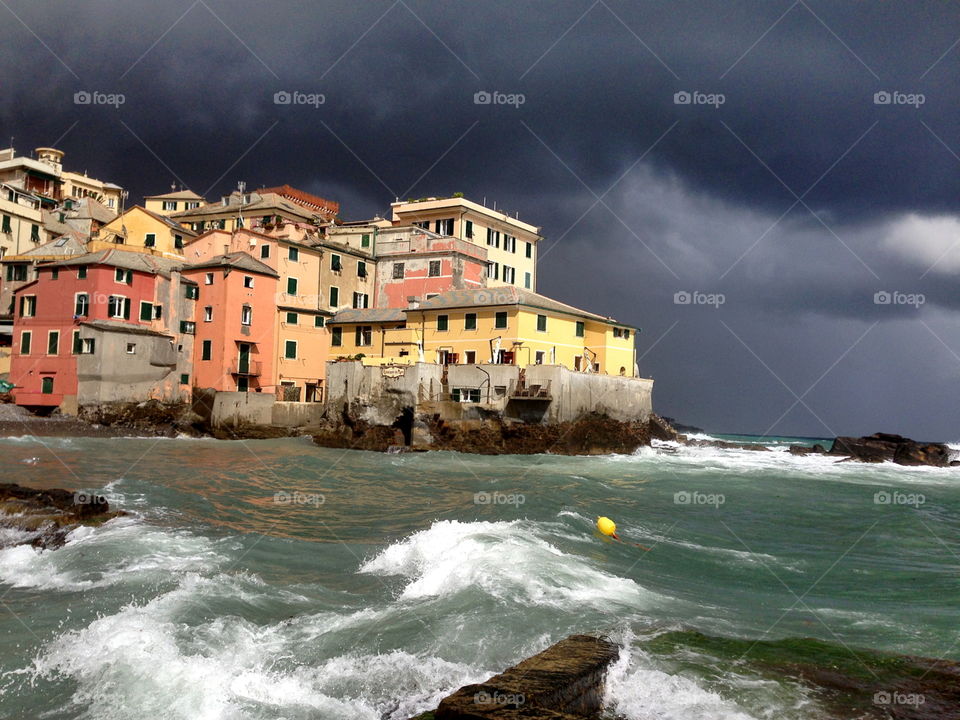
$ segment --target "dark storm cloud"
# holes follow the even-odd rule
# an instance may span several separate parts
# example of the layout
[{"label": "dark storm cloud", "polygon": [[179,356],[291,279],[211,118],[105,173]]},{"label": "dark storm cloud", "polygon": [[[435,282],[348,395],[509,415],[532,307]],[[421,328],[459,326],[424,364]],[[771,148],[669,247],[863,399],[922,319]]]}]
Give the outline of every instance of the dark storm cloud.
[{"label": "dark storm cloud", "polygon": [[[286,182],[341,201],[346,219],[387,213],[392,198],[465,192],[544,226],[541,291],[641,326],[641,366],[657,377],[657,408],[716,429],[791,432],[856,432],[884,428],[952,439],[958,412],[940,384],[956,380],[960,339],[956,330],[960,174],[959,47],[960,19],[952,3],[930,2],[436,2],[91,2],[78,6],[20,0],[0,9],[4,101],[0,107],[0,136],[15,136],[18,150],[55,143],[67,152],[67,165],[121,183],[136,197],[182,183],[213,198],[243,180],[251,187]],[[126,102],[118,108],[73,105],[74,91],[123,92]],[[524,94],[523,105],[476,105],[473,94],[482,90]],[[323,93],[323,105],[276,105],[273,95],[280,92]],[[719,307],[675,304],[676,292],[723,294]],[[875,92],[923,94],[923,105],[874,104]],[[723,94],[719,106],[674,103],[676,92]],[[883,293],[923,294],[924,304],[874,302]],[[782,420],[779,415],[827,370],[826,374]]]}]

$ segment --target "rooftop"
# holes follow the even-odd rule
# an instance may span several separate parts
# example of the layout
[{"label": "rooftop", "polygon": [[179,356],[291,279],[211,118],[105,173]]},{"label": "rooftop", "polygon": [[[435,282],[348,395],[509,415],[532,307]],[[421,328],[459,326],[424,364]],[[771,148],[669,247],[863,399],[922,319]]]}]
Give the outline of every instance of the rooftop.
[{"label": "rooftop", "polygon": [[164,194],[148,196],[145,196],[145,199],[176,200],[198,200],[202,201],[205,199],[191,190],[181,190],[179,191],[172,191]]},{"label": "rooftop", "polygon": [[406,321],[405,311],[400,308],[385,308],[383,309],[347,309],[339,310],[328,322],[328,324],[349,323],[367,323],[402,322]]},{"label": "rooftop", "polygon": [[332,214],[336,214],[339,210],[339,203],[331,201],[316,195],[294,188],[287,184],[279,186],[259,189],[257,192],[262,195],[267,194],[276,194],[302,204],[308,205]]},{"label": "rooftop", "polygon": [[152,329],[149,327],[132,323],[112,320],[92,320],[82,322],[83,325],[110,332],[122,332],[128,334],[133,334],[154,336],[172,339],[174,336]]},{"label": "rooftop", "polygon": [[88,265],[104,265],[169,277],[172,271],[183,267],[183,262],[143,253],[118,250],[112,248],[55,262],[51,264],[58,267]]},{"label": "rooftop", "polygon": [[447,291],[421,302],[417,308],[408,308],[408,313],[423,310],[438,310],[452,308],[465,308],[481,306],[521,306],[568,314],[604,322],[617,323],[613,318],[606,317],[574,307],[545,296],[511,286]]},{"label": "rooftop", "polygon": [[244,252],[237,251],[215,256],[208,260],[188,265],[183,269],[188,270],[221,267],[231,267],[251,272],[255,272],[275,277],[280,277],[272,268]]}]

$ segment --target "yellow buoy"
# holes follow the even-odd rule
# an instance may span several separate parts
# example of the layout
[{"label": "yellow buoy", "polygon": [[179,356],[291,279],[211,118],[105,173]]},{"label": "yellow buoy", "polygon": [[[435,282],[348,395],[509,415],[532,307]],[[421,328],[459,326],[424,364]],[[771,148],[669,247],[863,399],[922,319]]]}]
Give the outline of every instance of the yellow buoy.
[{"label": "yellow buoy", "polygon": [[596,525],[599,531],[606,536],[616,537],[616,524],[609,518],[602,516],[597,519]]}]

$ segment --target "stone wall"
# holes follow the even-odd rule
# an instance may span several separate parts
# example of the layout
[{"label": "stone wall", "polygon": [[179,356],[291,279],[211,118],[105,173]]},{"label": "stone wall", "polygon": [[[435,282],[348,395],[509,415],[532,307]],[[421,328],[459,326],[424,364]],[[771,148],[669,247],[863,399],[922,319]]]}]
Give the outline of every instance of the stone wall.
[{"label": "stone wall", "polygon": [[276,400],[274,395],[267,393],[245,392],[217,392],[213,399],[210,422],[213,427],[220,427],[226,425],[241,425],[245,424],[264,425],[271,425],[273,418],[273,406]]}]

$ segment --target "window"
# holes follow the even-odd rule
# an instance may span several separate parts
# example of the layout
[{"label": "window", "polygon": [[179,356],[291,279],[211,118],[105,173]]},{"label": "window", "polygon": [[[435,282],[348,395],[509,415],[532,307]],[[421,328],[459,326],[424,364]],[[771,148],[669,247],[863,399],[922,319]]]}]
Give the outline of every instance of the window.
[{"label": "window", "polygon": [[297,325],[298,323],[299,317],[298,313],[294,312],[286,312],[286,323],[288,324]]},{"label": "window", "polygon": [[254,278],[251,276],[243,276],[243,284],[244,288],[254,288]]},{"label": "window", "polygon": [[251,325],[252,321],[252,308],[248,305],[243,305],[241,312],[241,324],[247,326]]},{"label": "window", "polygon": [[199,298],[199,287],[195,285],[185,285],[185,296],[187,299],[191,299],[195,300]]},{"label": "window", "polygon": [[57,355],[59,352],[59,331],[48,331],[48,340],[47,355]]},{"label": "window", "polygon": [[339,288],[331,286],[329,292],[329,303],[332,308],[337,308],[339,305]]},{"label": "window", "polygon": [[441,260],[431,260],[429,262],[428,273],[429,277],[439,277],[441,273]]},{"label": "window", "polygon": [[318,315],[314,317],[314,328],[322,328],[325,324],[324,317]]},{"label": "window", "polygon": [[504,244],[503,249],[508,252],[515,253],[516,251],[516,237],[504,234]]},{"label": "window", "polygon": [[158,320],[162,319],[162,305],[153,305],[153,319]]},{"label": "window", "polygon": [[353,308],[358,309],[364,309],[368,308],[369,304],[369,295],[365,293],[353,292]]},{"label": "window", "polygon": [[180,321],[180,332],[186,334],[195,334],[196,328],[195,322],[189,321]]},{"label": "window", "polygon": [[477,330],[477,313],[466,313],[464,317],[464,330]]},{"label": "window", "polygon": [[108,301],[108,316],[112,318],[121,319],[130,319],[130,299],[120,296],[109,296]]},{"label": "window", "polygon": [[340,255],[335,254],[331,254],[331,270],[335,272],[340,272],[342,269],[342,259]]},{"label": "window", "polygon": [[213,316],[213,306],[204,306],[204,322],[212,322]]},{"label": "window", "polygon": [[182,235],[176,234],[174,236],[174,245],[175,249],[183,249],[184,245],[183,239]]},{"label": "window", "polygon": [[448,331],[448,315],[438,315],[437,320],[437,331]]},{"label": "window", "polygon": [[154,314],[153,304],[149,302],[141,301],[140,306],[139,317],[140,321],[148,322],[152,321]]},{"label": "window", "polygon": [[214,273],[210,272],[209,272],[205,274],[204,284],[208,285],[212,285],[214,282]]},{"label": "window", "polygon": [[83,338],[81,341],[81,345],[80,354],[95,354],[95,338]]},{"label": "window", "polygon": [[358,261],[357,266],[357,273],[358,277],[363,278],[367,277],[367,273],[366,264],[364,261]]},{"label": "window", "polygon": [[201,360],[207,361],[211,360],[212,356],[212,340],[203,340],[201,350]]},{"label": "window", "polygon": [[52,394],[54,387],[54,378],[51,376],[43,376],[41,383],[41,390],[42,394]]},{"label": "window", "polygon": [[613,336],[614,338],[618,338],[622,335],[621,334],[620,328],[613,328]]},{"label": "window", "polygon": [[20,297],[20,317],[33,317],[36,313],[36,296],[30,295]]},{"label": "window", "polygon": [[286,340],[285,343],[285,355],[284,355],[286,359],[297,359],[297,341],[291,340]]},{"label": "window", "polygon": [[370,234],[362,234],[361,239],[361,247],[366,248],[370,246]]},{"label": "window", "polygon": [[156,247],[156,237],[155,233],[146,233],[144,243],[145,247]]},{"label": "window", "polygon": [[392,275],[393,279],[404,279],[404,263],[394,263],[393,268]]},{"label": "window", "polygon": [[136,343],[126,343],[126,353],[129,354],[136,354]]},{"label": "window", "polygon": [[487,277],[491,279],[499,279],[499,263],[495,262],[489,262],[487,270]]},{"label": "window", "polygon": [[24,264],[20,264],[16,265],[7,265],[6,278],[9,281],[26,281],[27,277],[27,266]]},{"label": "window", "polygon": [[495,319],[495,329],[504,329],[508,327],[507,320],[507,311],[496,312]]},{"label": "window", "polygon": [[439,219],[435,221],[435,230],[437,234],[448,236],[453,235],[454,219],[450,218],[451,219]]},{"label": "window", "polygon": [[527,289],[531,289],[532,276],[530,272],[525,272],[524,277],[524,287]]},{"label": "window", "polygon": [[74,330],[72,334],[72,354],[79,354],[82,350],[82,343],[79,330]]},{"label": "window", "polygon": [[525,258],[532,258],[533,244],[530,242],[525,242]]},{"label": "window", "polygon": [[547,316],[543,315],[537,315],[537,331],[544,332],[547,330]]},{"label": "window", "polygon": [[242,376],[237,378],[237,391],[242,392],[247,392],[249,387],[249,381],[246,376]]},{"label": "window", "polygon": [[40,230],[39,225],[35,224],[31,224],[31,241],[39,243],[41,239],[40,236]]},{"label": "window", "polygon": [[296,262],[299,258],[299,249],[295,247],[289,247],[288,250],[288,260]]},{"label": "window", "polygon": [[626,339],[630,337],[630,332],[627,328],[622,330],[622,335],[624,339]]},{"label": "window", "polygon": [[471,240],[474,236],[473,223],[470,219],[465,222],[465,237]]},{"label": "window", "polygon": [[331,346],[342,346],[342,327],[334,327],[331,331]]},{"label": "window", "polygon": [[162,201],[162,209],[165,211],[177,211],[177,201]]},{"label": "window", "polygon": [[115,282],[130,285],[132,285],[133,279],[133,270],[125,270],[122,268],[116,268],[115,273]]},{"label": "window", "polygon": [[3,215],[2,220],[2,232],[8,234],[12,233],[11,216],[7,215]]},{"label": "window", "polygon": [[56,268],[56,267],[51,269],[51,280],[57,280],[59,277],[59,268]]},{"label": "window", "polygon": [[535,364],[540,365],[544,364],[545,352],[537,350],[539,351],[535,351]]},{"label": "window", "polygon": [[454,388],[451,394],[451,398],[454,402],[473,403],[481,403],[481,391],[477,388]]},{"label": "window", "polygon": [[32,331],[23,331],[21,334],[20,353],[23,355],[30,355],[31,349]]},{"label": "window", "polygon": [[515,279],[515,268],[508,266],[504,265],[503,267],[502,278],[504,282],[510,283],[514,283]]},{"label": "window", "polygon": [[584,337],[585,329],[584,322],[580,321],[576,321],[576,337]]},{"label": "window", "polygon": [[355,331],[355,342],[356,346],[368,346],[372,345],[372,326],[358,326]]},{"label": "window", "polygon": [[185,203],[185,209],[189,210],[190,209],[195,209],[199,207],[199,201],[189,201]]},{"label": "window", "polygon": [[270,245],[265,244],[260,247],[260,259],[266,259],[270,257]]},{"label": "window", "polygon": [[469,351],[465,351],[465,364],[476,364],[476,352],[471,350],[467,350]]},{"label": "window", "polygon": [[85,266],[80,266],[78,269],[78,279],[85,279],[87,276],[87,267]]},{"label": "window", "polygon": [[287,289],[286,291],[288,295],[297,295],[298,287],[298,278],[289,277],[287,280]]},{"label": "window", "polygon": [[189,384],[189,374],[181,374],[180,377],[180,384],[187,385]]}]

